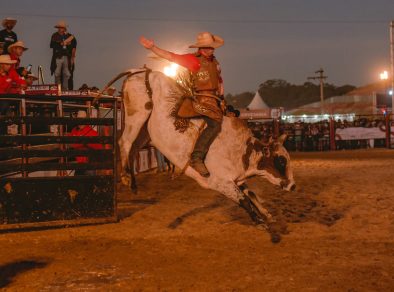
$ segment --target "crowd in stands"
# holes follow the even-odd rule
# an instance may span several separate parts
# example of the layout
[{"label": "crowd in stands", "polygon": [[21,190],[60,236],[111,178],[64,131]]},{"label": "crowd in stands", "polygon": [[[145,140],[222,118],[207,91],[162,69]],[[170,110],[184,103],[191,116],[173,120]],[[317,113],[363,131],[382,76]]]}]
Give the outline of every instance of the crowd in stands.
[{"label": "crowd in stands", "polygon": [[[26,87],[32,85],[38,78],[31,73],[32,65],[25,66],[21,66],[23,54],[29,48],[25,46],[23,41],[19,40],[18,36],[14,30],[17,20],[13,18],[8,17],[2,20],[2,25],[4,29],[0,31],[0,94],[12,93],[23,94]],[[64,21],[60,21],[54,27],[58,30],[51,36],[50,43],[50,47],[53,51],[51,65],[51,74],[55,76],[55,84],[61,84],[63,90],[73,90],[73,74],[75,66],[75,59],[77,42],[75,36],[67,32],[67,25]]]},{"label": "crowd in stands", "polygon": [[[326,151],[330,150],[330,126],[328,120],[324,120],[314,123],[310,123],[299,121],[295,123],[285,123],[281,122],[279,126],[279,134],[287,134],[287,138],[284,144],[289,151]],[[370,119],[372,118],[360,118],[353,121],[341,120],[337,120],[335,123],[335,129],[341,128],[358,127],[369,128],[378,127],[384,132],[385,120],[382,118]],[[368,139],[361,140],[336,140],[336,150],[349,149],[357,149],[375,147],[385,147],[385,139],[374,139],[373,143]],[[254,135],[257,138],[264,142],[268,141],[270,136],[274,136],[273,124],[271,120],[263,123],[249,122],[248,124]]]}]

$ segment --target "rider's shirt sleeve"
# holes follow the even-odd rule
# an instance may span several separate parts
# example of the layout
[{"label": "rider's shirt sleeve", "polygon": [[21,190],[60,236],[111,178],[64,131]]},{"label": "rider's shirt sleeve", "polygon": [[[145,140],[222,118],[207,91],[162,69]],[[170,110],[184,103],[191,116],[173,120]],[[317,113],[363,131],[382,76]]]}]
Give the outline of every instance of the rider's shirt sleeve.
[{"label": "rider's shirt sleeve", "polygon": [[171,53],[172,56],[171,61],[181,66],[186,68],[192,72],[197,72],[200,68],[200,63],[198,59],[195,55],[191,54],[185,54],[181,55],[179,54]]}]

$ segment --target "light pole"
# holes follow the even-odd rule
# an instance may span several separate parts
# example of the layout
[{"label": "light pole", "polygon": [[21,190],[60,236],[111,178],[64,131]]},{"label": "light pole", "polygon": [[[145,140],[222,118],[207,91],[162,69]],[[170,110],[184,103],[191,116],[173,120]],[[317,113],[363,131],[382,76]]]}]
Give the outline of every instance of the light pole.
[{"label": "light pole", "polygon": [[392,114],[394,114],[394,73],[394,21],[391,21],[390,26],[390,46],[391,64],[391,91],[392,109]]},{"label": "light pole", "polygon": [[316,74],[318,74],[318,76],[310,77],[306,78],[309,80],[319,80],[320,84],[320,92],[321,110],[321,114],[325,113],[324,112],[324,80],[328,78],[328,77],[323,75],[324,71],[321,67],[320,70],[315,71]]},{"label": "light pole", "polygon": [[389,76],[388,71],[384,70],[386,71],[383,71],[383,72],[379,74],[380,80],[382,81],[384,90],[383,89],[385,96],[387,96],[388,90],[388,82]]}]

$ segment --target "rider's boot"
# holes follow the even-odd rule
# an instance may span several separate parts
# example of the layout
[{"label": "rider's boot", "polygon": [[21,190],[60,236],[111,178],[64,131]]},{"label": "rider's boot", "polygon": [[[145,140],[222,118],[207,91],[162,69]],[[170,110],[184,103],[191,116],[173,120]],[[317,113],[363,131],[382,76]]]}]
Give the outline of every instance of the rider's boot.
[{"label": "rider's boot", "polygon": [[221,129],[221,123],[204,116],[203,118],[207,124],[207,126],[202,132],[198,138],[195,145],[194,149],[191,155],[190,166],[196,170],[201,176],[209,178],[210,174],[204,163],[204,161],[210,146],[219,133]]},{"label": "rider's boot", "polygon": [[202,158],[200,157],[192,156],[191,160],[190,161],[190,166],[198,172],[201,176],[205,177],[209,177],[210,175],[210,174],[204,163]]}]

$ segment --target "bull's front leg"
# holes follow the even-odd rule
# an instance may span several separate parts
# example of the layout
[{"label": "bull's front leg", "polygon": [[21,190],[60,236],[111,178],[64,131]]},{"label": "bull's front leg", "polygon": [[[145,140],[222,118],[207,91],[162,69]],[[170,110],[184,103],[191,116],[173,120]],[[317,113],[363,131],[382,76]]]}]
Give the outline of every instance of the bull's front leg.
[{"label": "bull's front leg", "polygon": [[[257,197],[255,193],[248,189],[246,184],[244,184],[239,187],[245,193],[245,198],[250,199],[243,203],[246,205],[245,209],[250,208],[253,210],[253,208],[257,208],[259,213],[263,215],[263,218],[261,217],[256,218],[255,222],[263,227],[270,233],[271,237],[271,241],[274,243],[278,243],[281,239],[280,231],[281,227],[275,220],[270,213],[262,204],[261,200]],[[249,213],[251,217],[254,216],[252,211],[253,214]]]},{"label": "bull's front leg", "polygon": [[248,189],[247,185],[246,184],[242,184],[240,187],[240,189],[251,202],[256,209],[265,217],[265,222],[269,223],[273,222],[273,220],[272,216],[269,212],[265,207],[263,207],[262,203],[256,195],[255,193]]},{"label": "bull's front leg", "polygon": [[210,187],[220,192],[227,197],[238,204],[245,209],[253,221],[257,224],[261,224],[270,223],[272,219],[271,215],[262,205],[258,200],[255,194],[247,189],[244,185],[239,187],[232,181],[222,181],[212,186],[211,184]]}]

